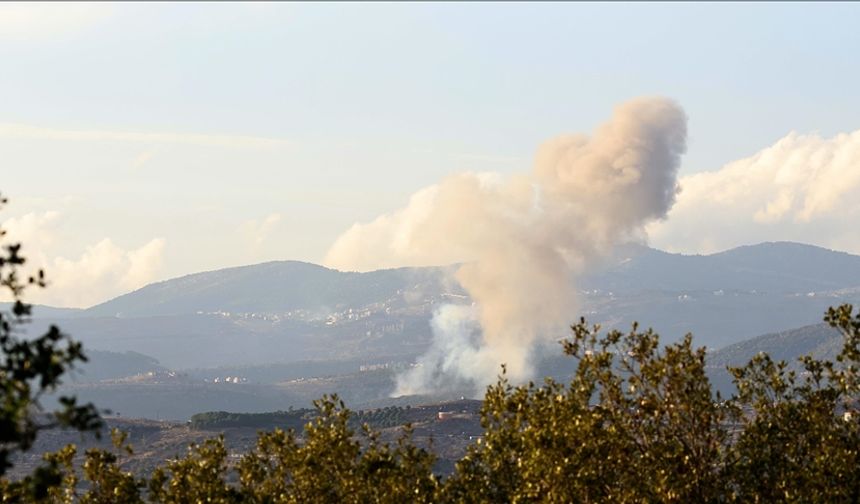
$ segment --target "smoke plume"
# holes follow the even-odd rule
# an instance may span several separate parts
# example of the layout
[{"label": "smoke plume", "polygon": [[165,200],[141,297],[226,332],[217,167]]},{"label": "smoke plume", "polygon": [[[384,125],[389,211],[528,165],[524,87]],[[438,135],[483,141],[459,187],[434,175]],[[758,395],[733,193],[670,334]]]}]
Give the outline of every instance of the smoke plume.
[{"label": "smoke plume", "polygon": [[415,193],[406,207],[368,223],[355,225],[335,241],[327,255],[326,264],[339,269],[368,270],[386,267],[462,263],[454,277],[476,303],[472,306],[444,306],[437,311],[432,322],[434,339],[431,349],[419,361],[419,366],[399,377],[396,395],[428,392],[451,386],[480,387],[494,380],[503,362],[513,380],[527,379],[532,373],[530,354],[537,342],[560,337],[562,328],[576,316],[574,278],[587,264],[609,252],[614,244],[642,236],[643,225],[664,217],[674,202],[677,189],[676,177],[681,154],[685,151],[686,115],[673,101],[660,98],[642,98],[617,106],[611,119],[589,136],[580,134],[558,136],[539,147],[532,172],[505,178],[492,174],[461,173]]}]

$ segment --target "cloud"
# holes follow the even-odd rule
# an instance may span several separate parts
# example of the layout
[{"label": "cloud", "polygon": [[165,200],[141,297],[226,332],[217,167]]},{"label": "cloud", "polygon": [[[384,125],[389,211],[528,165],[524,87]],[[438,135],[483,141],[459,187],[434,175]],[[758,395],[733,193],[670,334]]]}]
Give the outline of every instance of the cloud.
[{"label": "cloud", "polygon": [[43,250],[48,248],[53,245],[55,234],[52,228],[61,216],[60,212],[51,210],[43,212],[32,212],[16,218],[12,218],[8,219],[2,223],[2,229],[6,231],[8,237],[11,241],[26,244],[28,249]]},{"label": "cloud", "polygon": [[855,224],[860,216],[860,130],[827,138],[812,134],[803,135],[793,132],[752,156],[730,163],[715,171],[694,174],[680,178],[681,191],[666,220],[649,226],[648,234],[654,246],[675,251],[706,253],[757,242],[786,240],[803,242],[860,253],[860,241]]},{"label": "cloud", "polygon": [[157,279],[160,272],[164,256],[165,240],[158,237],[136,248],[124,249],[107,237],[86,247],[78,258],[70,258],[52,254],[51,250],[58,240],[56,225],[61,217],[60,213],[52,211],[37,213],[32,213],[6,220],[1,227],[8,232],[4,243],[23,243],[22,253],[27,259],[25,272],[34,272],[39,268],[44,269],[49,286],[45,289],[31,288],[26,292],[25,301],[63,307],[88,307],[141,287]]},{"label": "cloud", "polygon": [[284,139],[265,137],[237,135],[218,135],[187,133],[142,132],[132,132],[97,130],[59,129],[42,127],[18,123],[0,123],[0,138],[65,141],[142,143],[155,144],[187,144],[205,146],[215,146],[237,148],[270,148],[289,145],[288,141]]},{"label": "cloud", "polygon": [[50,287],[35,297],[40,303],[64,306],[89,307],[121,294],[137,289],[156,279],[163,260],[165,240],[158,237],[135,249],[127,250],[116,245],[108,237],[93,245],[89,246],[78,259],[67,259],[63,257],[55,257],[44,266]]},{"label": "cloud", "polygon": [[249,220],[242,224],[240,231],[245,239],[245,242],[251,244],[255,251],[261,247],[271,233],[282,220],[282,216],[278,213],[273,213],[261,220],[253,219]]},{"label": "cloud", "polygon": [[114,7],[108,4],[98,3],[60,3],[11,2],[0,4],[0,39],[29,40],[73,33],[93,26],[103,21],[112,14]]}]

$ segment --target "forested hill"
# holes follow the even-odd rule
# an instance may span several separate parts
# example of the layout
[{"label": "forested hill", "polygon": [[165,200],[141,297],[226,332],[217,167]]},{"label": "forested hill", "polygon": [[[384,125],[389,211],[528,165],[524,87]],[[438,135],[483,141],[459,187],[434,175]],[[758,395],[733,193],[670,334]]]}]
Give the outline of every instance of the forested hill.
[{"label": "forested hill", "polygon": [[707,360],[709,375],[715,387],[726,395],[733,391],[732,380],[726,368],[730,366],[737,367],[744,365],[753,357],[760,353],[766,353],[776,362],[785,361],[791,370],[802,371],[798,358],[805,355],[812,355],[816,358],[833,361],[841,350],[844,341],[840,332],[826,324],[822,323],[789,330],[766,334],[732,344],[720,349],[708,353]]},{"label": "forested hill", "polygon": [[443,288],[441,282],[445,276],[442,268],[407,268],[383,270],[364,273],[339,271],[308,263],[295,261],[278,261],[193,274],[149,285],[86,310],[87,316],[119,316],[123,317],[207,313],[218,311],[263,313],[268,312],[280,313],[292,310],[332,310],[344,306],[362,306],[375,303],[382,303],[409,290],[422,294],[438,294]]}]

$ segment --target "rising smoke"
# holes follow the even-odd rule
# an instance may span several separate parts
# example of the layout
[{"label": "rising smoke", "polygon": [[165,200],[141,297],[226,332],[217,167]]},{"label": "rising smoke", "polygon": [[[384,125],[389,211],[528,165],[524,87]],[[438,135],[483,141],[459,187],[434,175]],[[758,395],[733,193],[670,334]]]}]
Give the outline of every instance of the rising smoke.
[{"label": "rising smoke", "polygon": [[686,116],[674,102],[660,98],[642,98],[617,106],[611,119],[590,135],[562,135],[539,147],[532,172],[506,178],[491,174],[466,173],[454,175],[416,193],[405,208],[365,224],[356,224],[337,240],[327,254],[326,264],[339,269],[364,270],[406,265],[415,266],[463,263],[454,276],[475,302],[474,306],[443,306],[435,313],[432,323],[434,338],[431,349],[418,361],[420,365],[399,377],[395,395],[425,393],[453,386],[481,387],[494,380],[504,362],[511,380],[525,380],[532,374],[531,353],[537,342],[558,338],[563,327],[576,317],[574,278],[584,268],[609,252],[616,243],[641,237],[644,224],[664,217],[673,204],[677,190],[676,178],[681,154],[685,151]]}]

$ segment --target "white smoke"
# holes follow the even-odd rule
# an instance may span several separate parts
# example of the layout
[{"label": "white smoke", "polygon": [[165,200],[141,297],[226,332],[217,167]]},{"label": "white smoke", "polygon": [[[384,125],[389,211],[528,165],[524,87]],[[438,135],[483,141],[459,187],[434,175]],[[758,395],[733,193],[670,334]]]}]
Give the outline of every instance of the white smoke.
[{"label": "white smoke", "polygon": [[326,264],[339,269],[367,270],[385,267],[463,263],[454,276],[475,302],[475,307],[443,307],[433,316],[433,346],[414,369],[399,378],[396,394],[426,393],[456,383],[483,386],[493,380],[504,362],[512,379],[521,381],[532,374],[530,355],[535,343],[560,336],[561,329],[575,316],[573,277],[592,260],[609,252],[614,243],[640,236],[645,223],[664,217],[675,200],[677,171],[686,140],[686,116],[674,102],[659,98],[637,99],[617,107],[610,121],[598,128],[593,135],[564,135],[551,140],[539,148],[532,172],[507,178],[491,174],[465,173],[451,176],[413,195],[407,207],[366,224],[356,224],[336,241],[327,254]]}]

